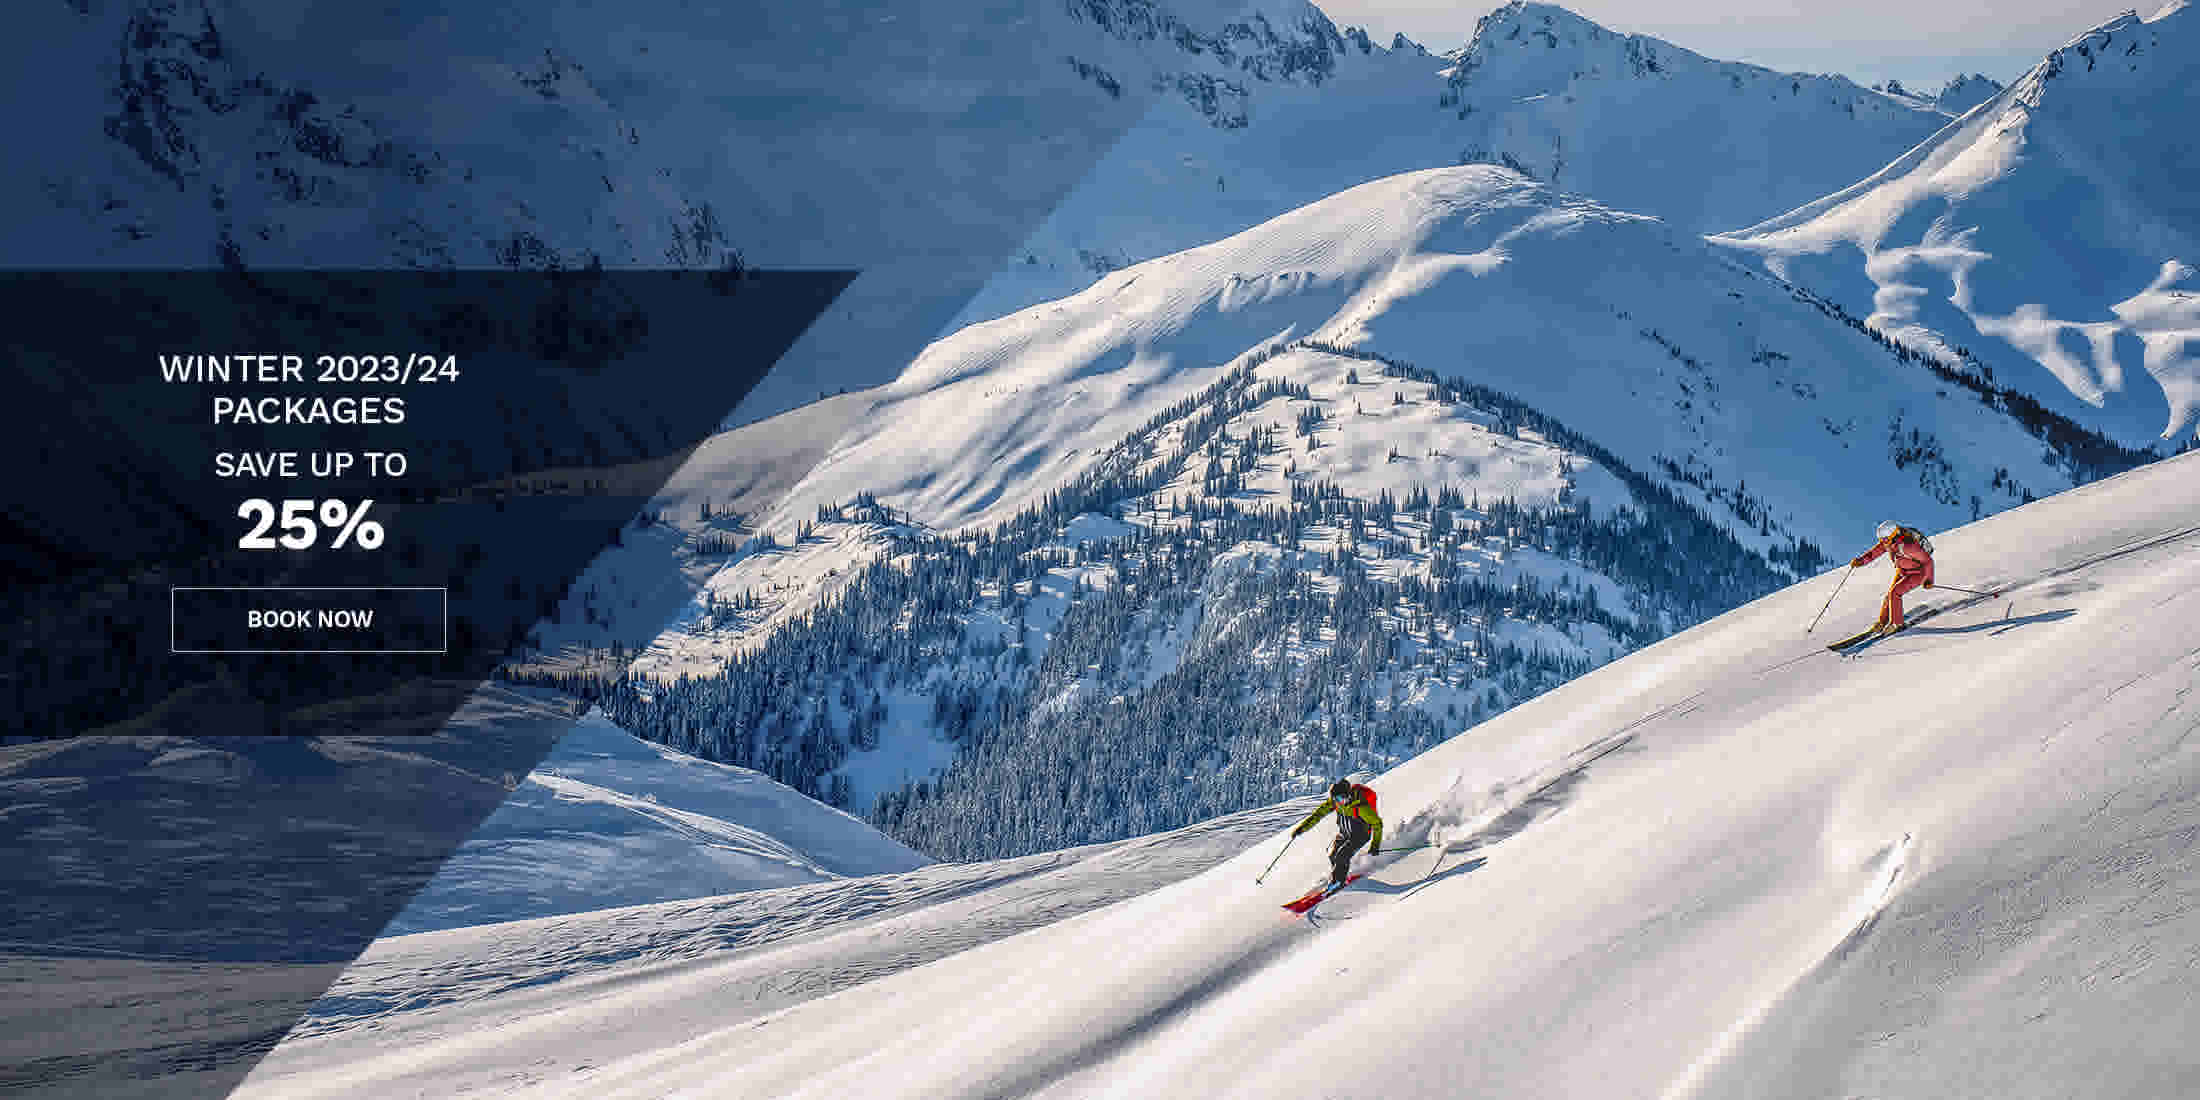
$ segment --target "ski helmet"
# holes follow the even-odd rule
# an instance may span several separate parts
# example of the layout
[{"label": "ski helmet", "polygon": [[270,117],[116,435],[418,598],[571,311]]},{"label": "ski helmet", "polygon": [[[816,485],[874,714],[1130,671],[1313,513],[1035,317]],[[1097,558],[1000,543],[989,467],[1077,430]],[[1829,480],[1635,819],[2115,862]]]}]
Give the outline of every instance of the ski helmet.
[{"label": "ski helmet", "polygon": [[1331,787],[1329,793],[1332,798],[1340,801],[1348,800],[1354,796],[1356,787],[1347,779],[1339,779]]},{"label": "ski helmet", "polygon": [[1880,523],[1876,530],[1876,536],[1882,540],[1895,534],[1899,529],[1899,525],[1890,520]]}]

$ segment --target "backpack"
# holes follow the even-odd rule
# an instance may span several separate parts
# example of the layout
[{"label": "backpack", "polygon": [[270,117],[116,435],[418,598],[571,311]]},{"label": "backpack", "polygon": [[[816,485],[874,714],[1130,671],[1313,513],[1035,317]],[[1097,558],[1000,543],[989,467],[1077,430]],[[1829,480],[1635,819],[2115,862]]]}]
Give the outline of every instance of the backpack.
[{"label": "backpack", "polygon": [[1364,802],[1369,809],[1378,813],[1376,801],[1376,793],[1370,788],[1364,785],[1355,784],[1355,790],[1359,801]]},{"label": "backpack", "polygon": [[1905,526],[1900,529],[1900,533],[1906,533],[1919,544],[1926,554],[1930,555],[1934,553],[1934,549],[1930,540],[1923,531]]}]

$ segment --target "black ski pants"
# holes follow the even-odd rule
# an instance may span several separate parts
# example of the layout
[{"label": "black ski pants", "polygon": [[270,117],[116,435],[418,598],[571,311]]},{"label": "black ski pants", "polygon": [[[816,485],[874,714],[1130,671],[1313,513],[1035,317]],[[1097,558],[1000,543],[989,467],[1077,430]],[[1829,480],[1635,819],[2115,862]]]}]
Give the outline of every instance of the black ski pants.
[{"label": "black ski pants", "polygon": [[1357,817],[1339,816],[1339,831],[1331,849],[1332,881],[1340,885],[1346,881],[1352,857],[1372,838],[1372,827]]}]

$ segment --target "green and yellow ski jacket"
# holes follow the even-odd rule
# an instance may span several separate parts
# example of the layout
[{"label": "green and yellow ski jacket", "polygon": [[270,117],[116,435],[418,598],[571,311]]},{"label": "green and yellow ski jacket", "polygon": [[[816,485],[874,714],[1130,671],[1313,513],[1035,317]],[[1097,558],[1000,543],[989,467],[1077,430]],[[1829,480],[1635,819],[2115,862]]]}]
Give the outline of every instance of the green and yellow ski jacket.
[{"label": "green and yellow ski jacket", "polygon": [[1382,820],[1376,810],[1374,792],[1363,785],[1355,785],[1353,796],[1342,803],[1334,797],[1328,798],[1292,831],[1295,836],[1310,829],[1324,817],[1332,812],[1356,818],[1372,828],[1371,851],[1380,851],[1384,828]]}]

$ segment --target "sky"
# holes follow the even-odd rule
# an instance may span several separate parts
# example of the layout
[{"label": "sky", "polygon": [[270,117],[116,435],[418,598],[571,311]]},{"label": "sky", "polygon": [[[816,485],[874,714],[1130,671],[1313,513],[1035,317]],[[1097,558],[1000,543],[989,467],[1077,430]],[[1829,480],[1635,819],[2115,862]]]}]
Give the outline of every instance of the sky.
[{"label": "sky", "polygon": [[[1614,30],[1651,35],[1715,59],[1746,61],[1784,71],[1837,72],[1870,85],[1891,78],[1932,91],[1958,72],[1980,72],[2006,83],[2077,34],[2133,8],[2133,0],[1941,0],[1923,5],[1913,0],[1852,0],[1836,5],[1817,0],[1565,0],[1561,5]],[[1465,44],[1479,16],[1498,5],[1499,0],[1314,0],[1337,24],[1364,26],[1382,42],[1398,31],[1439,53]],[[2137,0],[2141,14],[2151,15],[2161,0]]]}]

